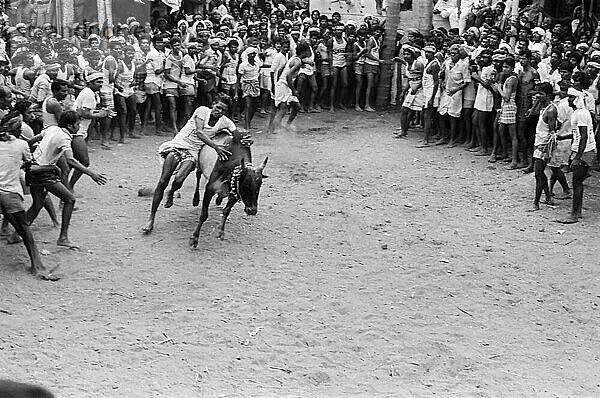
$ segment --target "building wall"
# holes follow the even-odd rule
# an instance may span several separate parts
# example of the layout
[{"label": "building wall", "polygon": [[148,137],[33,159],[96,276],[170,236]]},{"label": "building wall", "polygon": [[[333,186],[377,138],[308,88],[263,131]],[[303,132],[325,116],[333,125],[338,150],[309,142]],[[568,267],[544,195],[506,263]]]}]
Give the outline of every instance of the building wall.
[{"label": "building wall", "polygon": [[432,29],[432,14],[431,12],[433,4],[432,0],[413,0],[412,10],[401,11],[400,18],[399,28],[405,30],[415,28],[424,34],[428,34]]}]

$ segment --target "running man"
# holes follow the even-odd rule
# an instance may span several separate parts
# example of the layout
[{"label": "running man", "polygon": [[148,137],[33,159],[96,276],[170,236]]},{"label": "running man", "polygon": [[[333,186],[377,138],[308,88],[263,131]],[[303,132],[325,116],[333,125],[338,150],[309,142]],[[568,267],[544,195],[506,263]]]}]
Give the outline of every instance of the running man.
[{"label": "running man", "polygon": [[277,109],[277,113],[272,116],[269,124],[268,131],[271,132],[281,126],[282,119],[287,111],[289,104],[291,107],[291,112],[287,124],[288,129],[292,129],[291,124],[299,112],[300,106],[298,97],[298,93],[293,83],[299,73],[302,63],[302,59],[309,57],[311,54],[311,49],[309,44],[305,42],[300,42],[295,50],[297,55],[289,59],[275,86],[274,93],[275,105]]},{"label": "running man", "polygon": [[[108,181],[104,175],[96,173],[84,166],[74,157],[71,145],[73,135],[79,131],[80,125],[80,119],[75,111],[66,111],[60,117],[58,126],[51,126],[33,139],[29,141],[30,145],[39,141],[39,145],[32,156],[38,166],[55,166],[59,159],[64,155],[69,166],[91,177],[97,184],[104,185]],[[33,202],[27,213],[27,222],[31,225],[44,205],[45,199],[48,191],[63,201],[61,229],[57,245],[72,248],[78,248],[68,240],[68,230],[72,213],[75,203],[75,195],[61,182],[60,171],[51,173],[36,174],[32,168],[26,175],[26,182],[30,186]]]},{"label": "running man", "polygon": [[23,164],[27,165],[31,163],[32,157],[27,142],[18,139],[21,133],[21,114],[17,111],[12,111],[5,116],[0,123],[0,211],[15,229],[16,233],[23,241],[30,258],[31,265],[28,271],[33,275],[41,279],[54,281],[60,279],[51,272],[45,268],[27,221],[27,216],[23,204],[23,190],[20,180],[21,168]]}]

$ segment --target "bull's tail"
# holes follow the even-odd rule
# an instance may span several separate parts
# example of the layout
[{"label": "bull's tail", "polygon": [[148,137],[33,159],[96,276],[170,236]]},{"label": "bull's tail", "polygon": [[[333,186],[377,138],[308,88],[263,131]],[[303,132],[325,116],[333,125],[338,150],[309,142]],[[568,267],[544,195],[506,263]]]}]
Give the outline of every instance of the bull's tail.
[{"label": "bull's tail", "polygon": [[198,207],[200,200],[200,193],[199,195],[200,182],[202,175],[202,173],[198,167],[196,170],[196,174],[197,180],[194,194],[192,203],[194,207]]}]

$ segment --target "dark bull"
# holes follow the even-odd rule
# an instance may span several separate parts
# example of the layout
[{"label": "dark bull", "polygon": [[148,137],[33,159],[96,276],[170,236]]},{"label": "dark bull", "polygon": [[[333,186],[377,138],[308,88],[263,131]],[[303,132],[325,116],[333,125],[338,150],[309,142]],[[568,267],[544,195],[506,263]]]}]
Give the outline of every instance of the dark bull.
[{"label": "dark bull", "polygon": [[233,206],[240,200],[245,204],[244,212],[249,215],[257,215],[258,199],[263,179],[268,177],[262,173],[268,161],[268,156],[259,167],[253,166],[251,154],[250,145],[244,142],[244,132],[237,130],[231,134],[230,142],[225,148],[232,153],[228,160],[222,161],[216,158],[216,152],[210,148],[204,148],[200,154],[197,175],[197,183],[193,201],[194,206],[199,205],[199,188],[201,176],[204,174],[208,181],[205,188],[199,222],[190,240],[190,246],[197,247],[200,229],[208,217],[208,209],[214,195],[217,195],[216,204],[220,205],[223,199],[227,197],[227,202],[223,211],[218,237],[223,241],[225,224]]},{"label": "dark bull", "polygon": [[37,386],[25,383],[21,383],[8,380],[0,380],[0,398],[52,398],[55,396],[50,392],[42,387]]}]

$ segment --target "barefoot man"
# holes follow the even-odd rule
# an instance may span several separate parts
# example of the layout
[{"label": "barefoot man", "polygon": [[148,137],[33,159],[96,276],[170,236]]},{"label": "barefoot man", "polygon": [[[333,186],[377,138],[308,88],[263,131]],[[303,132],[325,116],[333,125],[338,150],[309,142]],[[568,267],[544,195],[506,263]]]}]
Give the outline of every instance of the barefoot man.
[{"label": "barefoot man", "polygon": [[20,115],[16,110],[7,114],[0,123],[0,211],[15,229],[17,234],[22,238],[30,258],[31,266],[28,270],[33,275],[46,280],[58,280],[59,278],[53,275],[51,271],[47,270],[44,266],[32,234],[27,223],[27,216],[23,204],[23,191],[20,180],[20,170],[23,164],[28,165],[32,159],[29,147],[25,141],[17,139],[20,135],[21,129],[21,122]]},{"label": "barefoot man", "polygon": [[286,126],[292,130],[291,124],[297,115],[300,108],[299,100],[293,83],[297,76],[302,65],[302,59],[310,56],[311,52],[309,44],[305,42],[300,42],[295,50],[297,55],[289,59],[282,72],[275,86],[274,93],[275,105],[277,109],[276,114],[272,114],[268,129],[271,132],[280,127],[284,116],[287,113],[288,105],[291,106],[291,112]]},{"label": "barefoot man", "polygon": [[41,141],[33,155],[34,161],[45,170],[37,173],[34,166],[26,173],[26,183],[30,186],[33,202],[27,213],[28,224],[31,225],[44,205],[45,199],[48,191],[63,201],[61,229],[57,245],[72,248],[77,248],[68,240],[68,230],[72,213],[75,203],[75,196],[62,182],[59,169],[52,170],[60,158],[64,155],[69,166],[91,177],[97,184],[104,185],[108,181],[104,175],[96,173],[84,166],[74,158],[72,147],[72,138],[78,131],[80,127],[80,118],[75,111],[70,110],[62,113],[59,120],[58,126],[50,126],[39,135],[28,142],[31,143]]},{"label": "barefoot man", "polygon": [[224,94],[216,98],[212,108],[202,106],[198,108],[180,131],[173,139],[162,144],[159,148],[158,153],[164,160],[161,175],[154,192],[151,210],[147,225],[141,230],[146,234],[150,233],[154,227],[156,213],[171,177],[176,174],[165,202],[165,208],[170,208],[173,204],[174,193],[181,187],[188,176],[196,167],[199,152],[205,144],[216,150],[219,159],[226,160],[231,153],[215,143],[212,139],[220,132],[224,130],[232,132],[236,129],[235,125],[225,114],[231,105],[231,99]]},{"label": "barefoot man", "polygon": [[583,194],[584,188],[583,183],[587,176],[590,168],[596,164],[596,145],[591,114],[585,105],[584,93],[576,88],[572,87],[568,89],[569,103],[571,107],[575,110],[571,117],[571,133],[557,136],[559,140],[572,138],[570,165],[573,174],[572,178],[573,194],[572,208],[570,214],[565,218],[556,220],[561,223],[568,224],[576,223],[582,216],[582,210]]},{"label": "barefoot man", "polygon": [[538,85],[539,104],[543,110],[540,113],[536,128],[534,148],[533,156],[534,160],[534,169],[536,182],[535,195],[532,211],[540,210],[539,202],[543,192],[545,195],[545,203],[550,205],[554,204],[549,190],[548,181],[545,171],[547,163],[553,152],[552,147],[556,145],[556,137],[557,131],[560,126],[558,119],[558,109],[556,105],[552,103],[554,94],[553,89],[550,83],[545,82]]}]

